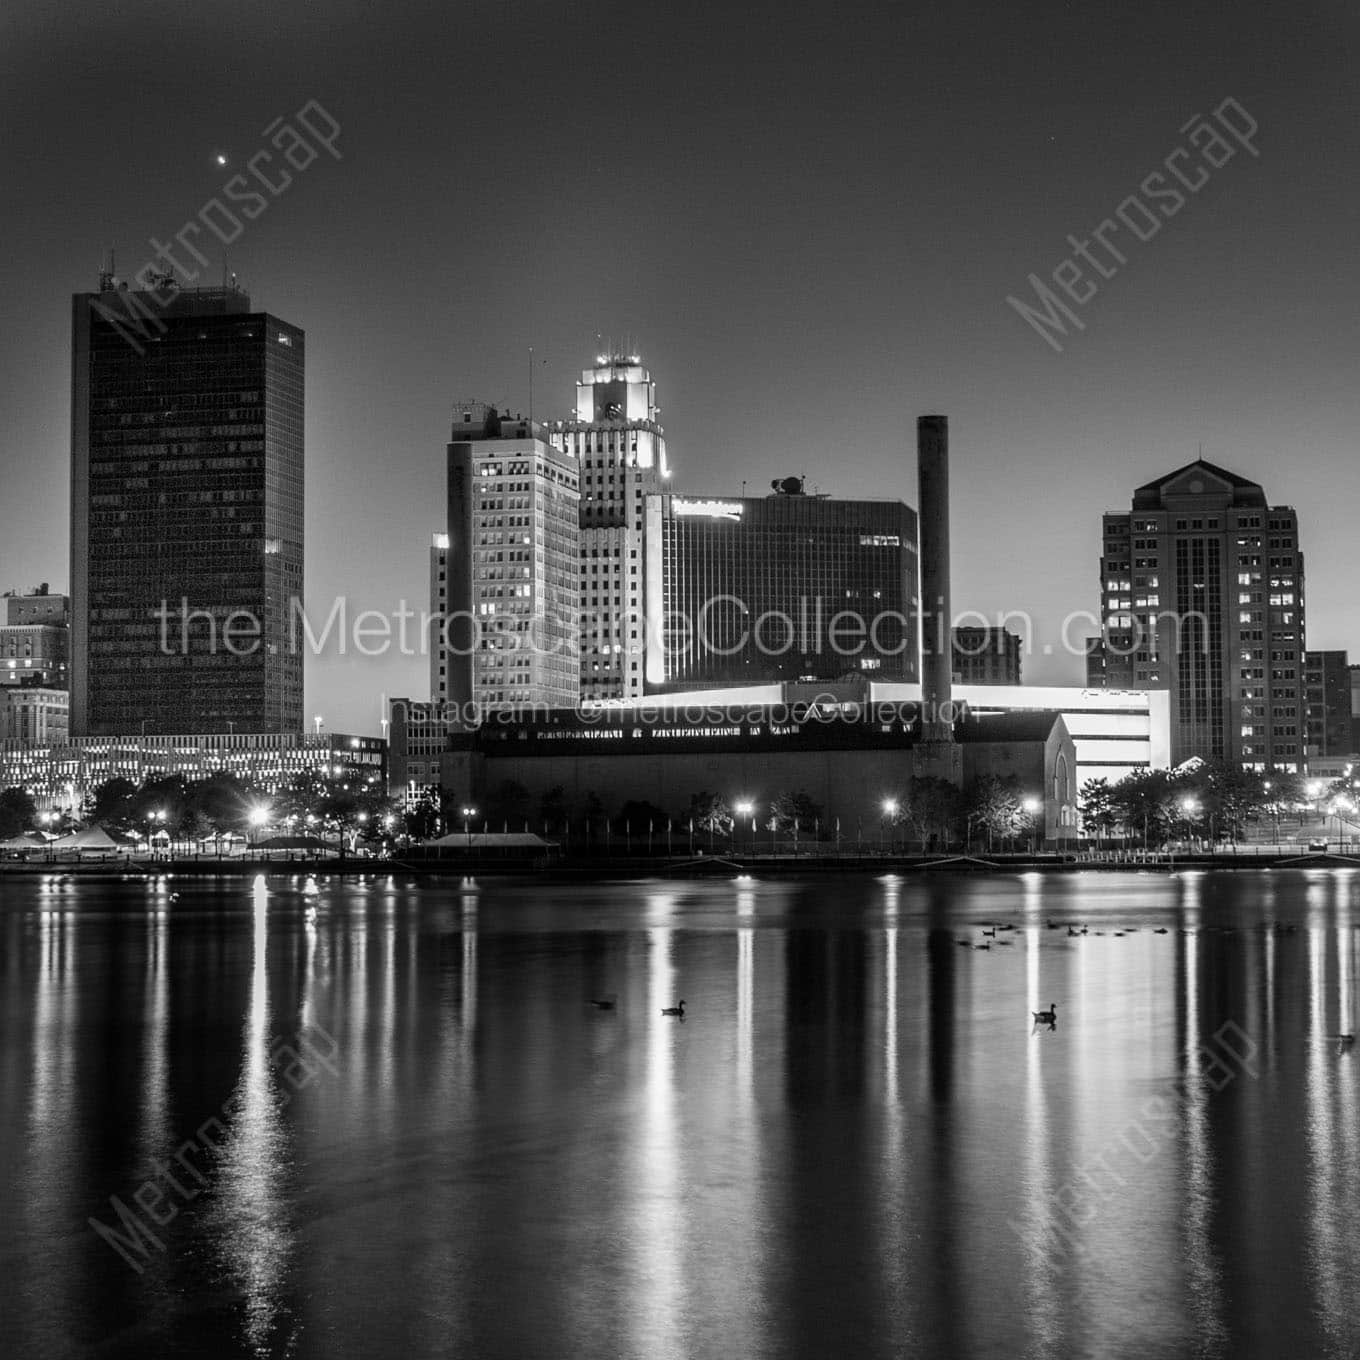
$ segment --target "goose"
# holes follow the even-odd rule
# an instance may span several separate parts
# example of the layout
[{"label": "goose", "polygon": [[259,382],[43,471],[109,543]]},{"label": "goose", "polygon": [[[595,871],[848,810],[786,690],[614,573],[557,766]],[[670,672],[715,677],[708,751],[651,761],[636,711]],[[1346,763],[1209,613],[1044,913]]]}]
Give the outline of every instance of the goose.
[{"label": "goose", "polygon": [[981,932],[984,937],[995,937],[997,932],[995,926],[990,930],[985,929]]},{"label": "goose", "polygon": [[1048,920],[1046,923],[1047,928],[1051,930],[1057,929],[1059,928],[1058,923]]},{"label": "goose", "polygon": [[955,942],[962,947],[971,947],[971,941],[964,939],[960,939]]},{"label": "goose", "polygon": [[675,1007],[663,1008],[661,1012],[662,1016],[677,1016],[683,1018],[684,1014],[685,1003],[682,998]]},{"label": "goose", "polygon": [[1168,928],[1163,927],[1155,929],[1154,933],[1160,935],[1165,935],[1169,933]]},{"label": "goose", "polygon": [[972,946],[975,950],[990,950],[992,944],[988,943],[983,943]]},{"label": "goose", "polygon": [[995,943],[999,946],[1006,947],[1010,947],[1014,945],[1014,941],[1009,939],[998,939]]},{"label": "goose", "polygon": [[1055,1026],[1056,1022],[1056,1003],[1050,1003],[1050,1007],[1048,1010],[1039,1012],[1032,1012],[1034,1019],[1036,1025],[1041,1023]]},{"label": "goose", "polygon": [[1074,928],[1073,926],[1069,925],[1067,931],[1068,937],[1076,937],[1083,933]]},{"label": "goose", "polygon": [[611,1010],[616,1008],[616,1000],[613,996],[603,999],[590,999],[590,1004],[594,1007],[601,1010]]}]

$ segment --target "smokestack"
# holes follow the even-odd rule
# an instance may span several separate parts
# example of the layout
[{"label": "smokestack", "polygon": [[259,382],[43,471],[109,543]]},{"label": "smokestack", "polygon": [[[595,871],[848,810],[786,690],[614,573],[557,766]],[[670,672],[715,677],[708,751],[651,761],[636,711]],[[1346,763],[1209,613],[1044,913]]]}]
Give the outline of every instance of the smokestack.
[{"label": "smokestack", "polygon": [[948,424],[946,415],[926,415],[918,418],[918,510],[921,593],[923,741],[952,741],[952,721],[940,720],[941,706],[952,702],[952,652],[950,590]]}]

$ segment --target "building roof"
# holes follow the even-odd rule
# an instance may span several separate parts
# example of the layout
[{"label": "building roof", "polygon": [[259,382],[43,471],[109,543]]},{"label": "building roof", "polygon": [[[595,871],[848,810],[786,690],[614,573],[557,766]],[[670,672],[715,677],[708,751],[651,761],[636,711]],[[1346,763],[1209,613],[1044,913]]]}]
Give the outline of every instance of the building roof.
[{"label": "building roof", "polygon": [[1062,714],[1055,710],[1028,710],[997,714],[971,714],[954,725],[955,740],[961,743],[1014,742],[1047,742],[1056,724],[1062,722]]},{"label": "building roof", "polygon": [[1135,507],[1148,508],[1159,503],[1165,488],[1178,479],[1195,470],[1202,471],[1226,484],[1233,493],[1234,502],[1265,505],[1266,500],[1263,488],[1257,483],[1199,458],[1135,489],[1133,498]]}]

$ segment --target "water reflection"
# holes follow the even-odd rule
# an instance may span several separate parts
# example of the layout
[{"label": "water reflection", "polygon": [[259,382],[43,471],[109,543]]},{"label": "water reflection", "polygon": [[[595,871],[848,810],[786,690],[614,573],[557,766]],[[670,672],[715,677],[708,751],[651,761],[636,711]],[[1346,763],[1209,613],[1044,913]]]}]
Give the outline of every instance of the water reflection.
[{"label": "water reflection", "polygon": [[[1022,1356],[1138,1354],[1236,1356],[1360,1354],[1351,1283],[1360,1269],[1360,1123],[1355,1058],[1333,1036],[1354,1030],[1359,959],[1354,874],[915,878],[532,887],[470,881],[417,888],[391,881],[181,892],[182,901],[25,881],[3,909],[0,1158],[14,1169],[22,1252],[6,1247],[8,1353],[61,1354],[68,1334],[136,1333],[141,1353],[355,1354],[901,1355]],[[173,1223],[165,1254],[139,1279],[84,1227],[91,1206],[129,1189],[229,1095],[210,1193]],[[339,1070],[305,1093],[284,1091],[273,1045],[319,1025],[339,1036]],[[1251,1039],[1256,1058],[1215,1087],[1196,1075],[1227,1021]],[[979,953],[954,944],[992,920],[1014,922],[1013,945]],[[1030,1015],[1055,1001],[1059,1024],[1035,1029]],[[1088,921],[1086,937],[1046,923]],[[686,1020],[660,1014],[684,996]]]},{"label": "water reflection", "polygon": [[226,1110],[226,1137],[222,1144],[212,1236],[220,1253],[223,1269],[243,1300],[242,1339],[248,1353],[265,1357],[287,1348],[285,1333],[290,1322],[285,1301],[294,1242],[285,1187],[290,1158],[290,1139],[281,1111],[273,1061],[268,966],[269,913],[270,895],[263,874],[255,880],[252,905],[254,922],[249,1000],[242,1035],[242,1062],[240,1079]]}]

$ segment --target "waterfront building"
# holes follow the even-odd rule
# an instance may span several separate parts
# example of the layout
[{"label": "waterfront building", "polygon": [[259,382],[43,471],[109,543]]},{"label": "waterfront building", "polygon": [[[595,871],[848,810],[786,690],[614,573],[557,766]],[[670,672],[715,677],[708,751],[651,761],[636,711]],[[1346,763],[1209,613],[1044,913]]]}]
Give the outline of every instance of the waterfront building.
[{"label": "waterfront building", "polygon": [[553,423],[550,436],[557,447],[575,460],[580,472],[579,524],[580,696],[584,702],[630,698],[644,693],[644,620],[646,616],[645,497],[663,490],[669,477],[664,430],[660,423],[654,380],[636,354],[599,354],[593,367],[585,369],[577,386],[575,419]]},{"label": "waterfront building", "polygon": [[69,736],[69,693],[63,688],[55,688],[27,681],[22,684],[0,686],[0,739],[15,740],[42,745],[64,743]]},{"label": "waterfront building", "polygon": [[842,500],[804,493],[802,479],[789,477],[765,497],[653,495],[646,498],[646,688],[648,692],[837,679],[853,673],[876,680],[915,681],[918,677],[917,519],[914,510],[897,500]]},{"label": "waterfront building", "polygon": [[1356,753],[1357,747],[1352,714],[1351,670],[1346,651],[1307,651],[1304,658],[1304,682],[1307,711],[1307,753],[1310,771],[1318,758],[1344,756]]},{"label": "waterfront building", "polygon": [[294,635],[293,603],[303,590],[304,333],[267,312],[252,311],[249,297],[237,287],[178,290],[166,275],[149,281],[156,289],[129,290],[106,272],[98,291],[73,298],[71,569],[71,726],[73,734],[299,732],[303,723],[303,651]]},{"label": "waterfront building", "polygon": [[968,684],[1017,686],[1021,684],[1021,637],[1005,627],[963,626],[952,629],[952,658],[954,679],[958,682]]},{"label": "waterfront building", "polygon": [[104,781],[120,776],[136,783],[155,776],[179,775],[191,781],[225,771],[274,792],[302,773],[326,777],[339,785],[381,793],[387,785],[387,743],[381,738],[353,734],[316,732],[304,733],[162,734],[76,737],[57,742],[39,742],[15,738],[0,740],[0,788],[25,787],[41,809],[78,811],[83,803]]},{"label": "waterfront building", "polygon": [[51,593],[45,582],[28,593],[9,592],[4,595],[5,614],[0,627],[0,685],[34,685],[66,690],[69,677],[69,597]]},{"label": "waterfront building", "polygon": [[432,575],[443,571],[447,580],[431,583],[442,609],[432,673],[432,695],[445,698],[466,723],[473,715],[510,708],[575,705],[580,691],[578,643],[579,575],[578,466],[549,440],[546,429],[533,421],[502,415],[484,402],[457,402],[448,449],[448,532],[432,548]]},{"label": "waterfront building", "polygon": [[1200,459],[1136,489],[1130,513],[1104,514],[1101,563],[1104,681],[1112,689],[1165,688],[1170,695],[1172,764],[1194,757],[1221,759],[1255,769],[1302,769],[1305,749],[1305,708],[1302,687],[1304,635],[1304,565],[1294,510],[1269,504],[1260,485]]}]

